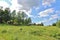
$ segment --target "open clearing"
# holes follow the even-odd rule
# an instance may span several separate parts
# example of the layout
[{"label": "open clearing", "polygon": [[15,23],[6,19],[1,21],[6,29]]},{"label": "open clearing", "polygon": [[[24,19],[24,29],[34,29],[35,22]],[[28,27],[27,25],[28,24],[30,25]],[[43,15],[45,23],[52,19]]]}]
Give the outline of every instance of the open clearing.
[{"label": "open clearing", "polygon": [[37,26],[19,26],[7,25],[3,24],[5,25],[1,24],[0,25],[0,40],[60,40],[60,28],[53,26],[49,27]]}]

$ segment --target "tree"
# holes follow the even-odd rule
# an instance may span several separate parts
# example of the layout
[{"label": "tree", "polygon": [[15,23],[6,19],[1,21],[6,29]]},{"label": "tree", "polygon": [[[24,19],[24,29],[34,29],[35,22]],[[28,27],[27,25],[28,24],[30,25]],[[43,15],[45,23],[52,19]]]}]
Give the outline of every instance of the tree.
[{"label": "tree", "polygon": [[3,19],[5,23],[6,23],[11,20],[11,17],[10,10],[11,9],[7,8],[4,10]]},{"label": "tree", "polygon": [[26,15],[26,13],[22,11],[19,11],[17,14],[15,10],[14,10],[11,12],[9,8],[5,8],[5,10],[2,9],[2,7],[0,7],[0,23],[4,23],[13,24],[26,25],[30,24],[31,22],[31,18],[28,17],[28,15]]},{"label": "tree", "polygon": [[27,16],[25,12],[23,12],[19,11],[17,14],[17,20],[18,24],[23,25],[29,25],[27,24],[31,23],[31,19]]},{"label": "tree", "polygon": [[24,21],[26,20],[24,19],[28,17],[25,12],[22,12],[21,14],[22,20],[22,24],[25,25],[25,22]]},{"label": "tree", "polygon": [[0,23],[3,23],[3,17],[2,19],[4,12],[4,10],[3,12],[2,7],[0,7]]},{"label": "tree", "polygon": [[31,18],[29,18],[25,19],[25,23],[24,21],[25,25],[30,25],[31,23]]},{"label": "tree", "polygon": [[56,24],[57,27],[60,27],[60,20],[58,20]]},{"label": "tree", "polygon": [[17,23],[21,25],[22,23],[22,16],[20,12],[20,10],[17,14]]},{"label": "tree", "polygon": [[42,24],[41,22],[41,26],[44,26],[43,22]]},{"label": "tree", "polygon": [[31,18],[28,18],[28,22],[26,23],[31,24]]},{"label": "tree", "polygon": [[16,19],[16,10],[13,10],[11,14],[11,19],[13,23],[13,25]]}]

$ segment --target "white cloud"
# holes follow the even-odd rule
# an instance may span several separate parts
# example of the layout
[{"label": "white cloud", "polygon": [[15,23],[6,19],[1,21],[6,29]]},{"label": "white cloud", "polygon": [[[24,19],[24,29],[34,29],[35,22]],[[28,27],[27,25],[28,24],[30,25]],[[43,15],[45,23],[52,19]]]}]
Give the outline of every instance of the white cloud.
[{"label": "white cloud", "polygon": [[37,24],[38,24],[46,22],[46,20],[43,20],[36,23]]},{"label": "white cloud", "polygon": [[[2,6],[4,10],[6,7],[9,7],[9,4],[7,4],[6,2],[3,1],[0,1],[0,6]],[[4,7],[3,7],[4,6]]]},{"label": "white cloud", "polygon": [[60,15],[60,11],[57,10],[57,12],[56,10],[54,15],[51,15],[51,16],[49,20],[53,20],[58,18],[58,20],[60,16],[58,15]]},{"label": "white cloud", "polygon": [[[44,18],[45,19],[36,23],[40,23],[43,22],[43,23],[46,23],[56,19],[59,19],[60,16],[58,16],[60,13],[59,11],[55,11],[55,14],[52,15],[50,15],[50,18],[47,19],[46,18]],[[51,11],[53,13],[53,11]],[[47,14],[48,14],[48,13]],[[40,17],[40,16],[39,16]],[[45,17],[45,16],[44,17]]]},{"label": "white cloud", "polygon": [[43,11],[39,12],[39,16],[42,17],[44,17],[49,16],[49,13],[53,13],[54,11],[54,9],[52,8],[48,8],[50,9],[47,9]]},{"label": "white cloud", "polygon": [[[29,17],[32,17],[32,15],[30,15],[30,14],[32,10],[31,7],[28,11],[26,10],[28,7],[24,6],[25,2],[24,4],[20,4],[17,2],[21,0],[13,0],[11,1],[12,5],[10,7],[11,11],[16,10],[18,13],[18,11],[22,11],[26,13]],[[23,1],[24,1],[25,0],[23,0]],[[22,8],[23,8],[23,9],[22,10]],[[26,7],[26,9],[25,8]]]},{"label": "white cloud", "polygon": [[[30,17],[32,17],[32,15],[30,15],[31,11],[31,8],[34,7],[37,9],[38,9],[38,8],[40,4],[39,5],[40,1],[41,0],[9,0],[11,4],[9,7],[11,11],[16,10],[18,12],[20,10],[24,10],[25,13]],[[8,6],[9,4],[10,3],[6,4],[8,3],[4,0],[2,1],[1,0],[0,5],[1,3],[2,2],[3,7],[7,8],[4,6]]]},{"label": "white cloud", "polygon": [[59,17],[58,14],[54,14],[53,16],[52,14],[49,20],[50,21],[55,19]]},{"label": "white cloud", "polygon": [[58,10],[57,9],[56,14],[60,14],[60,10]]},{"label": "white cloud", "polygon": [[40,8],[41,7],[39,7],[34,8],[36,9],[37,12]]},{"label": "white cloud", "polygon": [[40,3],[40,0],[18,0],[18,3],[24,6],[23,7],[22,9],[27,10],[27,11],[31,9],[33,7],[39,7]]},{"label": "white cloud", "polygon": [[52,6],[50,5],[56,1],[57,0],[42,0],[42,4],[44,7],[48,6]]},{"label": "white cloud", "polygon": [[20,10],[21,12],[25,12],[29,17],[32,17],[32,15],[30,15],[30,14],[32,10],[31,8],[29,11],[24,10]]},{"label": "white cloud", "polygon": [[45,23],[46,23],[50,21],[58,18],[59,17],[58,14],[53,14],[55,15],[51,15],[49,19],[44,18],[46,19],[43,20],[36,23],[38,24],[42,22]]},{"label": "white cloud", "polygon": [[9,7],[10,9],[11,11],[16,10],[16,12],[20,11],[24,11],[30,18],[32,16],[30,14],[32,10],[30,9],[27,11],[23,9],[21,10],[22,7],[24,7],[20,4],[18,4],[18,0],[10,0],[11,5],[9,6],[9,3],[8,5],[6,1],[2,1],[0,2],[0,6],[3,6],[4,8]]},{"label": "white cloud", "polygon": [[18,0],[13,0],[11,1],[12,5],[11,4],[10,8],[12,12],[14,10],[19,11],[20,8],[22,8],[22,5],[19,5],[17,1]]}]

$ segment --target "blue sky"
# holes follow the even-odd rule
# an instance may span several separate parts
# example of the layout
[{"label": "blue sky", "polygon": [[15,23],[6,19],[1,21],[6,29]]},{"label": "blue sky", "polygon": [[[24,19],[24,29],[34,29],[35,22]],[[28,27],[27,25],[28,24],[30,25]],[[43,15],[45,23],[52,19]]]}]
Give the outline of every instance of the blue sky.
[{"label": "blue sky", "polygon": [[24,11],[30,18],[31,16],[32,22],[33,23],[38,23],[36,24],[43,22],[45,26],[46,25],[50,25],[48,24],[52,25],[51,24],[56,22],[58,18],[59,20],[60,18],[60,0],[0,0],[0,6],[3,6],[3,8],[9,7],[11,10],[11,11],[16,10],[18,13],[19,9],[20,11]]}]

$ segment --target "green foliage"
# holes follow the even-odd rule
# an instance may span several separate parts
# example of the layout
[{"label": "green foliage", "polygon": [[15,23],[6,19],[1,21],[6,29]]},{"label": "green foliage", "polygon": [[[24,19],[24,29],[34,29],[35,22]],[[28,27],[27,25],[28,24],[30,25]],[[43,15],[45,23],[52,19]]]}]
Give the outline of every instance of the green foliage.
[{"label": "green foliage", "polygon": [[39,26],[44,26],[44,24],[42,23],[40,24],[36,24]]},{"label": "green foliage", "polygon": [[31,33],[31,34],[39,36],[43,36],[40,34],[40,31],[34,31],[32,32]]},{"label": "green foliage", "polygon": [[21,31],[24,29],[20,28]]},{"label": "green foliage", "polygon": [[2,30],[2,33],[7,33],[7,30]]},{"label": "green foliage", "polygon": [[11,18],[10,17],[10,12],[9,8],[7,8],[4,10],[0,9],[0,23],[7,23],[7,20],[8,22]]},{"label": "green foliage", "polygon": [[60,20],[58,20],[56,24],[58,28],[59,26],[60,28]]},{"label": "green foliage", "polygon": [[27,13],[21,11],[17,12],[14,10],[11,12],[9,8],[7,8],[4,10],[3,11],[1,6],[0,11],[0,23],[10,24],[19,25],[26,25],[30,23],[31,23],[31,18],[27,17],[29,16],[25,14]]},{"label": "green foliage", "polygon": [[53,23],[52,26],[56,26],[56,23]]}]

